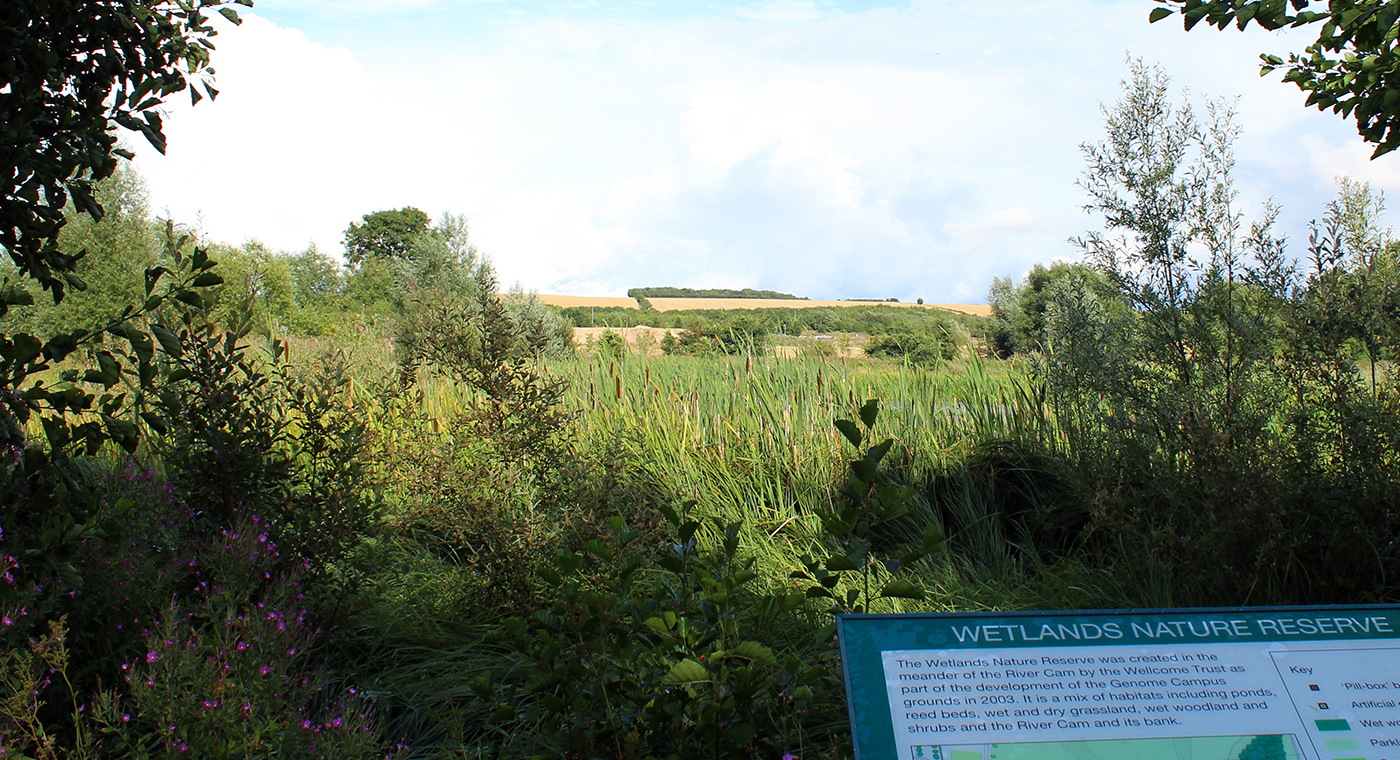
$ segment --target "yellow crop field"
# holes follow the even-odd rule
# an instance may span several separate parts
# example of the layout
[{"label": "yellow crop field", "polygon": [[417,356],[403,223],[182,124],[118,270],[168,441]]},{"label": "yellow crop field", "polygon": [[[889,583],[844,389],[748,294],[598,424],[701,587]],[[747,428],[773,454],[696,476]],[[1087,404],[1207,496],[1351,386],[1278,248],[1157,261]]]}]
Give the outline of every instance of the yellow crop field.
[{"label": "yellow crop field", "polygon": [[[873,301],[721,298],[649,298],[649,302],[654,309],[661,312],[683,310],[796,309],[800,308],[882,306],[909,308],[939,309],[979,316],[991,316],[991,307],[984,304],[925,304]],[[540,300],[545,304],[562,307],[589,307],[640,308],[633,298],[539,295]]]}]

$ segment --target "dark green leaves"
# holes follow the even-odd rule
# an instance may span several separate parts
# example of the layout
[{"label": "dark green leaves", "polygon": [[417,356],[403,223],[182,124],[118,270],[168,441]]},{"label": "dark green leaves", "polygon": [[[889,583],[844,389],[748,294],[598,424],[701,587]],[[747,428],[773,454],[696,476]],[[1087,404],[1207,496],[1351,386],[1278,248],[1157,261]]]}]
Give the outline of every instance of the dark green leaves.
[{"label": "dark green leaves", "polygon": [[879,401],[876,399],[871,399],[866,401],[859,411],[859,416],[862,422],[867,429],[873,427],[878,416],[879,410]]},{"label": "dark green leaves", "polygon": [[1148,20],[1155,22],[1179,12],[1188,31],[1201,20],[1222,29],[1232,23],[1243,30],[1251,21],[1269,30],[1321,24],[1316,39],[1301,52],[1290,55],[1286,63],[1280,56],[1262,55],[1261,74],[1285,67],[1284,79],[1308,93],[1307,104],[1322,110],[1329,110],[1355,122],[1358,133],[1375,147],[1373,159],[1400,146],[1400,108],[1386,96],[1400,88],[1400,58],[1394,46],[1396,21],[1400,18],[1400,6],[1393,0],[1358,0],[1326,3],[1297,0],[1158,0],[1159,7],[1152,9]]},{"label": "dark green leaves", "polygon": [[686,658],[677,663],[668,671],[663,679],[663,683],[667,685],[673,685],[690,684],[703,681],[708,681],[710,677],[709,671],[700,663],[690,658]]},{"label": "dark green leaves", "polygon": [[923,599],[925,595],[923,590],[906,579],[892,579],[878,592],[881,598]]},{"label": "dark green leaves", "polygon": [[853,446],[859,447],[863,440],[862,433],[853,421],[842,419],[834,421],[835,426]]}]

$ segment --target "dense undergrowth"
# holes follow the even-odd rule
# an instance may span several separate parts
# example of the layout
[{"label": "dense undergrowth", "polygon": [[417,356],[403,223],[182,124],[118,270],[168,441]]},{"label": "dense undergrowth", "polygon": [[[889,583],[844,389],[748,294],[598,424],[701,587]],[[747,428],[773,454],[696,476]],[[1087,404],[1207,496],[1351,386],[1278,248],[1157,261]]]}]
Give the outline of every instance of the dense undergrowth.
[{"label": "dense undergrowth", "polygon": [[[1395,371],[1400,247],[1374,225],[1380,202],[1367,188],[1345,183],[1299,263],[1268,230],[1272,211],[1247,230],[1231,203],[1228,113],[1201,128],[1161,107],[1165,84],[1139,66],[1106,145],[1090,146],[1087,187],[1109,230],[1081,241],[1093,266],[1055,267],[995,291],[996,325],[961,328],[959,349],[889,359],[777,358],[742,340],[691,356],[633,356],[622,346],[574,355],[557,316],[523,293],[502,293],[490,264],[467,244],[465,221],[449,216],[395,258],[365,259],[353,288],[312,250],[287,263],[256,249],[200,247],[169,223],[162,238],[134,201],[102,222],[75,222],[69,232],[100,251],[81,272],[131,297],[113,319],[103,298],[39,308],[19,285],[3,290],[0,417],[0,729],[6,754],[43,758],[288,757],[842,758],[851,755],[833,613],[1394,601],[1400,558],[1400,392]],[[32,339],[86,318],[97,328]],[[101,190],[131,197],[129,175]]]}]

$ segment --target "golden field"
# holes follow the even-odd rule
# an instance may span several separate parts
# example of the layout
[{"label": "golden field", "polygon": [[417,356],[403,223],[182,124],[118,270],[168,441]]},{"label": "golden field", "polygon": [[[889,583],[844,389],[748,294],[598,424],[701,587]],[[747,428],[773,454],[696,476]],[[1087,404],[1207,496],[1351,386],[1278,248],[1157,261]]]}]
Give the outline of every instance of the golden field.
[{"label": "golden field", "polygon": [[[896,302],[836,300],[747,299],[743,298],[651,298],[647,299],[654,309],[661,312],[684,310],[793,309],[802,308],[880,306],[938,309],[980,316],[991,316],[991,307],[984,304],[923,304]],[[538,295],[541,301],[548,305],[562,307],[639,308],[636,299],[621,297],[597,297],[550,295]]]}]

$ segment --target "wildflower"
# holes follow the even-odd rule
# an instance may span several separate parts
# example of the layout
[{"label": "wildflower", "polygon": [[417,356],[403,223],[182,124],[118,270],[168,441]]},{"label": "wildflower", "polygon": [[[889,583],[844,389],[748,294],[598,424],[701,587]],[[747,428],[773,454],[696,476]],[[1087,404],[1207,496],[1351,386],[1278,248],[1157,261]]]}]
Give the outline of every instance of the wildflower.
[{"label": "wildflower", "polygon": [[130,715],[127,713],[123,713],[121,717],[122,722],[126,723],[130,721]]},{"label": "wildflower", "polygon": [[259,668],[260,675],[266,676],[270,674],[273,669],[269,666],[264,665]]},{"label": "wildflower", "polygon": [[152,650],[147,652],[146,659],[147,663],[155,663],[159,659],[159,655],[156,651]]},{"label": "wildflower", "polygon": [[12,625],[13,623],[12,619],[7,616],[0,616],[0,623],[7,627]]},{"label": "wildflower", "polygon": [[788,753],[783,755],[781,760],[799,760],[796,756],[790,753]]},{"label": "wildflower", "polygon": [[248,648],[248,644],[242,641],[238,641],[236,645],[237,651],[244,651]]},{"label": "wildflower", "polygon": [[343,718],[337,715],[331,722],[331,726],[337,728],[342,727],[343,723]]},{"label": "wildflower", "polygon": [[308,719],[302,721],[302,729],[311,729],[311,721]]}]

